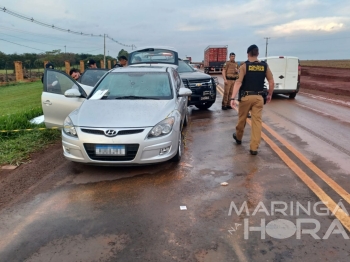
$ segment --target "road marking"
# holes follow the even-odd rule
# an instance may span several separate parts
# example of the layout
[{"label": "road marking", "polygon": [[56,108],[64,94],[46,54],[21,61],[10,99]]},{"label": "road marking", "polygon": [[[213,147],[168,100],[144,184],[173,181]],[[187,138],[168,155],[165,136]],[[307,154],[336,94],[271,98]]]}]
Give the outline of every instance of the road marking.
[{"label": "road marking", "polygon": [[[350,230],[350,219],[348,215],[325,193],[305,172],[301,170],[301,168],[280,149],[263,131],[262,133],[262,137],[265,141],[286,164],[318,197],[328,208],[333,213],[336,209],[335,215],[348,230]],[[293,147],[284,139],[267,125],[263,123],[263,127],[273,136],[278,140],[285,146],[310,169],[332,188],[334,190],[345,200],[350,204],[350,197],[349,193],[345,190],[333,180],[317,167],[303,155]],[[223,95],[223,89],[219,86],[218,90],[221,95]],[[247,119],[247,123],[251,126],[251,120]]]}]

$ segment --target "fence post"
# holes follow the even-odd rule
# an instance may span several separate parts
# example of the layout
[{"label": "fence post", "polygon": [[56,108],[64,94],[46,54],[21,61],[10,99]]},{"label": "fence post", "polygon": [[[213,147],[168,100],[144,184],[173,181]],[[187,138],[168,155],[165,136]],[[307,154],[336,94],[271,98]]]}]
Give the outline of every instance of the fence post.
[{"label": "fence post", "polygon": [[104,61],[102,60],[100,61],[101,67],[101,68],[105,68]]},{"label": "fence post", "polygon": [[18,81],[22,81],[24,80],[23,76],[23,72],[22,63],[21,61],[14,61],[15,69],[15,74],[17,83]]},{"label": "fence post", "polygon": [[66,60],[65,63],[65,70],[66,74],[68,74],[69,76],[70,66],[70,61]]},{"label": "fence post", "polygon": [[84,60],[80,60],[80,73],[83,73],[85,71],[84,64]]},{"label": "fence post", "polygon": [[108,60],[108,69],[111,69],[111,60]]}]

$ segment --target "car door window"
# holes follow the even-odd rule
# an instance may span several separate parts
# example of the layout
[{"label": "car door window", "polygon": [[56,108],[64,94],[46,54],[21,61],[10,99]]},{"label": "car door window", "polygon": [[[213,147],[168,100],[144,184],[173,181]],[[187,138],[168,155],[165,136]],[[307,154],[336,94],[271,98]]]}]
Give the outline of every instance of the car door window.
[{"label": "car door window", "polygon": [[181,86],[182,81],[177,71],[175,70],[171,70],[173,71],[173,75],[175,82],[176,87],[176,91],[178,92]]},{"label": "car door window", "polygon": [[69,89],[75,88],[79,90],[80,89],[76,82],[63,72],[58,71],[54,70],[47,70],[45,71],[44,84],[44,92],[59,94],[64,95],[65,91]]}]

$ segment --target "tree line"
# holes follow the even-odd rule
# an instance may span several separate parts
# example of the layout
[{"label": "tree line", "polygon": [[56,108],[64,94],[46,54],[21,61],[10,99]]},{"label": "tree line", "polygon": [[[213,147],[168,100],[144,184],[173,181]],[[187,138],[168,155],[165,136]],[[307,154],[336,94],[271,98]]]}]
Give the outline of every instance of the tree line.
[{"label": "tree line", "polygon": [[[44,64],[44,61],[49,61],[54,64],[55,67],[60,68],[65,67],[64,62],[69,61],[72,66],[79,65],[80,61],[83,60],[86,62],[90,59],[94,59],[97,63],[98,67],[100,67],[100,61],[104,59],[103,54],[95,55],[84,53],[79,54],[62,52],[59,48],[56,50],[48,51],[44,53],[32,53],[16,54],[18,53],[10,54],[6,54],[0,51],[0,70],[3,69],[14,70],[14,61],[21,61],[23,66],[28,69],[34,69],[43,68]],[[118,53],[118,57],[122,55],[128,56],[128,52],[122,48]],[[116,60],[118,59],[110,56],[106,56],[106,61],[111,60]]]}]

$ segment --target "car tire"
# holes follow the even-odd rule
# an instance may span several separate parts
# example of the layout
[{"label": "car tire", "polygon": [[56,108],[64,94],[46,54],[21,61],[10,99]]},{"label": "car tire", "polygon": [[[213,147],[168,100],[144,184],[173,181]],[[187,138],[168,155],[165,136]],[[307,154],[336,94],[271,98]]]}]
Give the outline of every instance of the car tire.
[{"label": "car tire", "polygon": [[296,92],[294,93],[290,93],[289,96],[290,99],[294,99],[295,98],[297,93]]},{"label": "car tire", "polygon": [[205,110],[210,108],[213,104],[214,103],[207,103],[203,104],[195,105],[198,109]]},{"label": "car tire", "polygon": [[182,139],[182,132],[180,131],[179,139],[177,147],[177,152],[175,156],[170,160],[173,162],[180,162],[182,155],[184,147]]}]

